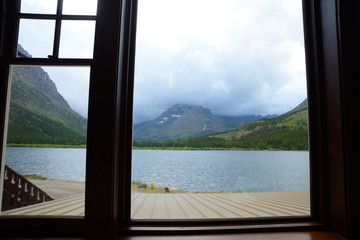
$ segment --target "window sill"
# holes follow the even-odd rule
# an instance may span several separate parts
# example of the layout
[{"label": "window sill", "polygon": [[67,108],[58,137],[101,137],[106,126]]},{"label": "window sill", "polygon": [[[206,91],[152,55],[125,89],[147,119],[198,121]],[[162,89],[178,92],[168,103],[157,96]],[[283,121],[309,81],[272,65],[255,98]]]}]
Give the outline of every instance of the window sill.
[{"label": "window sill", "polygon": [[189,226],[191,225],[183,226],[133,226],[122,229],[121,232],[125,235],[138,235],[142,236],[155,235],[176,235],[183,234],[187,235],[196,234],[216,234],[239,233],[264,232],[274,232],[297,231],[316,231],[324,230],[324,225],[320,223],[316,222],[298,222],[296,223],[275,223],[235,225],[223,225],[215,226],[217,225],[209,226]]},{"label": "window sill", "polygon": [[[299,240],[344,240],[346,239],[332,232],[326,231],[297,231],[295,232],[282,232],[260,233],[255,233],[215,234],[188,235],[176,236],[175,235],[169,236],[123,236],[115,239],[118,240],[156,240],[160,239],[179,240],[183,239],[184,240],[212,240],[216,239],[231,240],[239,239],[244,240]],[[87,238],[58,238],[46,238],[46,240],[64,239],[65,240],[84,240]],[[21,240],[21,238],[11,238],[11,240]],[[41,238],[35,238],[38,239],[43,239]],[[30,237],[26,239],[31,239]]]},{"label": "window sill", "polygon": [[197,235],[175,236],[126,236],[118,238],[117,240],[153,240],[157,239],[182,240],[180,239],[189,240],[195,240],[199,239],[206,240],[220,239],[225,240],[233,240],[237,239],[246,240],[275,240],[273,239],[280,240],[317,240],[344,240],[346,239],[332,232],[326,231],[306,231],[302,232],[298,231],[296,232],[283,232],[261,233],[253,233],[231,234],[219,234]]}]

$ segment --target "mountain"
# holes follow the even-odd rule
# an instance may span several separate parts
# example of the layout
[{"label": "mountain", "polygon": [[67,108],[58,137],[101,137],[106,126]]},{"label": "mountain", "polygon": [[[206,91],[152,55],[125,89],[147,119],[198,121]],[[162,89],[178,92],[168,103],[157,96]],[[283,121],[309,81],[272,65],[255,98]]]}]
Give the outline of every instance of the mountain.
[{"label": "mountain", "polygon": [[290,130],[294,130],[301,129],[307,131],[308,126],[307,119],[307,99],[293,109],[282,115],[274,118],[264,118],[256,121],[252,121],[246,122],[228,131],[211,135],[211,137],[223,138],[226,139],[239,138],[245,135],[257,133],[267,131],[274,133],[278,130],[284,130],[282,129]]},{"label": "mountain", "polygon": [[191,105],[183,104],[177,104],[168,109],[155,119],[139,127],[134,127],[134,131],[133,135],[135,140],[152,141],[161,141],[179,138],[188,138],[188,137],[204,135],[219,131],[224,131],[226,128],[220,118],[212,114],[209,109]]},{"label": "mountain", "polygon": [[205,136],[189,138],[190,139],[179,139],[156,143],[152,142],[134,142],[134,147],[154,147],[167,148],[171,147],[180,148],[227,148],[249,149],[264,150],[268,149],[275,150],[308,150],[308,113],[307,106],[304,102],[292,110],[280,116],[272,118],[265,118],[255,121],[250,121],[242,124],[230,130],[211,134]]},{"label": "mountain", "polygon": [[306,98],[305,100],[293,109],[286,113],[286,114],[298,111],[308,107],[308,99]]},{"label": "mountain", "polygon": [[[57,90],[55,83],[51,80],[49,76],[41,67],[33,66],[13,66],[11,92],[8,131],[8,143],[16,143],[61,144],[85,144],[86,138],[87,120],[72,109],[64,98]],[[20,56],[24,56],[31,57],[19,44],[18,52]]]},{"label": "mountain", "polygon": [[283,149],[307,149],[308,145],[308,117],[307,99],[292,110],[280,116],[270,119],[261,119],[257,121],[252,121],[244,123],[233,129],[222,133],[218,133],[210,135],[209,138],[220,138],[235,143],[239,146],[247,148],[248,147],[252,147],[260,149],[265,149],[269,148],[276,149],[282,148]]},{"label": "mountain", "polygon": [[219,116],[223,121],[227,129],[231,129],[236,127],[241,124],[245,122],[251,121],[255,121],[264,118],[273,118],[279,116],[277,115],[268,115],[264,116],[260,115],[246,115],[244,116]]},{"label": "mountain", "polygon": [[181,138],[187,138],[206,135],[211,133],[220,132],[230,129],[246,121],[255,120],[263,117],[255,115],[247,116],[232,117],[224,116],[217,116],[213,114],[210,109],[199,106],[184,104],[176,104],[168,109],[155,119],[151,121],[134,125],[134,129],[133,136],[135,141],[163,141]]}]

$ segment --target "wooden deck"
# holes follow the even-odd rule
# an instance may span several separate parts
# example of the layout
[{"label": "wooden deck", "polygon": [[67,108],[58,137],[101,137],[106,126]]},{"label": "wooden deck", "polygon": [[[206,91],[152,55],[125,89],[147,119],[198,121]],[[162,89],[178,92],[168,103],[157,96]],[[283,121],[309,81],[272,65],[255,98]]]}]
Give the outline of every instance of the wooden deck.
[{"label": "wooden deck", "polygon": [[[186,193],[182,194],[160,193],[144,193],[134,192],[132,195],[132,202],[131,215],[133,219],[198,219],[221,218],[245,218],[260,217],[283,216],[299,216],[310,215],[310,195],[308,191],[297,191],[295,192],[270,192],[248,193],[202,193],[192,194]],[[84,216],[85,199],[83,194],[71,197],[52,201],[12,210],[2,212],[2,215],[54,215],[77,216]]]}]

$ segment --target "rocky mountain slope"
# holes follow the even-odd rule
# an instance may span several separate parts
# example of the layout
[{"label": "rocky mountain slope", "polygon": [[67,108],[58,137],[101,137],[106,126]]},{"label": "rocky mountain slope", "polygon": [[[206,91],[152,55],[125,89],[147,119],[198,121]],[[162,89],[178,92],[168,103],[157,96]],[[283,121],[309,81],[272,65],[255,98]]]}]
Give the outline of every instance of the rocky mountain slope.
[{"label": "rocky mountain slope", "polygon": [[243,122],[258,119],[262,116],[251,115],[253,116],[227,117],[217,116],[211,113],[210,109],[199,106],[184,104],[176,104],[168,109],[155,119],[149,122],[139,124],[134,126],[134,131],[133,136],[136,141],[163,141],[181,138],[187,138],[206,135],[211,133],[220,132],[230,129]]},{"label": "rocky mountain slope", "polygon": [[[51,80],[49,76],[41,67],[33,66],[15,66],[13,69],[11,91],[8,133],[8,143],[27,143],[50,144],[56,143],[59,144],[84,144],[86,141],[86,136],[87,120],[72,109],[67,102],[57,90],[55,83]],[[22,56],[30,56],[20,45],[18,49]]]}]

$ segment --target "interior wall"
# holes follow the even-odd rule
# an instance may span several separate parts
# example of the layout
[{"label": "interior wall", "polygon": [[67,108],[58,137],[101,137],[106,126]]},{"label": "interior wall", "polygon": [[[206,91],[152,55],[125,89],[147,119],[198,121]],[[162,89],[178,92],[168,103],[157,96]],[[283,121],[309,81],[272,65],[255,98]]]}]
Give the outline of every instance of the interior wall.
[{"label": "interior wall", "polygon": [[339,14],[340,12],[339,23],[340,33],[339,37],[341,44],[341,69],[342,73],[341,77],[342,103],[343,110],[344,142],[345,158],[347,201],[348,227],[349,234],[351,239],[360,239],[360,205],[360,190],[359,186],[360,180],[360,143],[359,139],[360,133],[359,119],[360,101],[360,30],[360,1],[339,1]]}]

